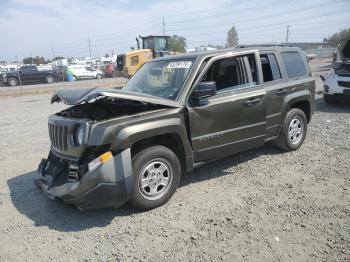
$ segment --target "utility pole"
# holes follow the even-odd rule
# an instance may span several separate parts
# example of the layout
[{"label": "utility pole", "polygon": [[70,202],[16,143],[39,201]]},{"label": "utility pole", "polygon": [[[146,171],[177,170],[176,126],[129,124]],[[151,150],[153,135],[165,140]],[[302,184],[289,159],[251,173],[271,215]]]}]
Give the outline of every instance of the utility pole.
[{"label": "utility pole", "polygon": [[285,43],[288,43],[289,37],[289,31],[290,25],[287,25],[286,28],[287,28],[286,35],[286,39]]},{"label": "utility pole", "polygon": [[52,57],[53,57],[52,61],[54,61],[55,57],[55,53],[54,46],[52,48]]},{"label": "utility pole", "polygon": [[90,60],[91,58],[91,45],[89,37],[88,40],[88,44],[89,48]]},{"label": "utility pole", "polygon": [[165,19],[163,16],[162,24],[163,32],[163,36],[165,36]]}]

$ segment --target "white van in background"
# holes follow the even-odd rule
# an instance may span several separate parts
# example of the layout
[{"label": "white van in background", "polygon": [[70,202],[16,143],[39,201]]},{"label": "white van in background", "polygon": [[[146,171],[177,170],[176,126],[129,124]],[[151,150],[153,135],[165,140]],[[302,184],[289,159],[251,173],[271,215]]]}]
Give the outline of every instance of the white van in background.
[{"label": "white van in background", "polygon": [[90,66],[80,65],[71,65],[73,66],[68,66],[67,69],[72,73],[74,80],[83,79],[101,79],[103,76],[103,72],[99,70],[97,70]]}]

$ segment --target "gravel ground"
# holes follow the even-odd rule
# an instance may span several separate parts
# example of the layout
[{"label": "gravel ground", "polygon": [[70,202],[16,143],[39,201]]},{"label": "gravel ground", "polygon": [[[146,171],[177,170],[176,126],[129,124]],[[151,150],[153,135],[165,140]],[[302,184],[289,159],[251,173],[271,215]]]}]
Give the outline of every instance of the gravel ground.
[{"label": "gravel ground", "polygon": [[[298,152],[282,153],[269,145],[233,156],[202,167],[184,177],[179,188],[169,203],[152,211],[140,213],[126,205],[118,209],[82,212],[58,202],[49,200],[34,186],[35,170],[41,158],[47,155],[49,148],[47,125],[47,116],[61,109],[62,105],[49,105],[49,94],[1,98],[0,103],[0,160],[2,169],[0,180],[0,261],[103,261],[108,260],[131,261],[340,261],[350,261],[350,177],[349,173],[350,159],[350,105],[327,106],[317,95],[317,110],[310,125],[305,143]],[[316,75],[329,68],[323,64],[312,63]],[[322,87],[318,78],[318,91]]]},{"label": "gravel ground", "polygon": [[117,78],[110,78],[96,79],[84,80],[69,82],[55,82],[51,84],[41,83],[43,84],[35,84],[18,86],[12,87],[5,85],[0,85],[0,100],[2,97],[17,96],[27,95],[34,94],[44,94],[51,93],[56,90],[60,89],[69,88],[88,88],[92,87],[109,88],[124,86],[128,79],[121,77]]}]

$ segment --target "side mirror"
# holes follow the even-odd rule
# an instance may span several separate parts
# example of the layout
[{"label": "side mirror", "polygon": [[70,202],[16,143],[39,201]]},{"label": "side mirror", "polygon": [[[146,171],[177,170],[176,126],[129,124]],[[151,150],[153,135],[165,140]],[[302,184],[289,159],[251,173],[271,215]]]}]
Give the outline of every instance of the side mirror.
[{"label": "side mirror", "polygon": [[191,104],[195,105],[196,106],[205,105],[207,102],[207,98],[208,98],[215,95],[217,90],[216,89],[216,82],[214,81],[210,81],[206,82],[202,82],[196,87],[191,96]]}]

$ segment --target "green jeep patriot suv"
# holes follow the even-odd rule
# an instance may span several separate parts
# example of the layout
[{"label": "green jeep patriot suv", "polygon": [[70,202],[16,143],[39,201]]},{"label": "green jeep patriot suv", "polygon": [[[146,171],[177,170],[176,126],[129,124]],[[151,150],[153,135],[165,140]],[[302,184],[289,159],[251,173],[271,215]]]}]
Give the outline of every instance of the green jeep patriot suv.
[{"label": "green jeep patriot suv", "polygon": [[267,142],[272,142],[282,150],[289,151],[298,149],[302,144],[306,135],[307,127],[315,108],[315,82],[302,52],[299,48],[279,47],[250,47],[164,57],[153,60],[143,65],[122,89],[94,89],[63,90],[56,92],[52,98],[52,103],[61,101],[72,106],[49,117],[48,122],[51,149],[47,159],[43,159],[38,168],[39,178],[35,183],[51,198],[56,198],[75,205],[82,210],[87,209],[119,206],[126,202],[140,209],[146,210],[160,206],[169,200],[178,186],[181,176],[198,166],[220,158],[246,150],[262,146]]}]

